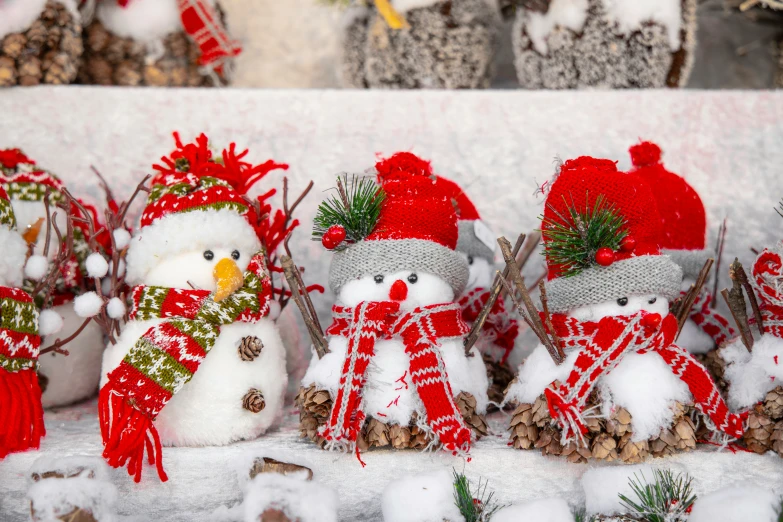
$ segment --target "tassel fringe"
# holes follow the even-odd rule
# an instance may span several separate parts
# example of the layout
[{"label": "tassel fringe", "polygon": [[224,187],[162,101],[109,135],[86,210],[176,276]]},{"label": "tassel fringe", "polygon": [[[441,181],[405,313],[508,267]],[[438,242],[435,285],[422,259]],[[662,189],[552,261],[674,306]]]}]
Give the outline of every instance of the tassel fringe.
[{"label": "tassel fringe", "polygon": [[32,369],[26,369],[11,373],[0,367],[0,460],[10,453],[25,451],[39,448],[41,438],[45,435],[45,430],[41,400],[42,393],[39,385],[36,371]]}]

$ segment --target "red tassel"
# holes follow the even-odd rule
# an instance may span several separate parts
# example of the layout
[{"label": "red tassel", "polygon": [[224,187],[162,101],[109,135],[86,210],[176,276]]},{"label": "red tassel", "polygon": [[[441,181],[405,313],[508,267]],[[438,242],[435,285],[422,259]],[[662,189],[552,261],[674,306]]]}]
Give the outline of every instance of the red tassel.
[{"label": "red tassel", "polygon": [[33,369],[26,369],[12,373],[0,368],[0,460],[10,453],[39,448],[41,438],[45,435],[45,430],[41,400],[42,393],[39,386],[37,374]]},{"label": "red tassel", "polygon": [[145,415],[128,403],[123,396],[113,390],[108,386],[104,386],[101,390],[99,396],[98,412],[104,446],[103,456],[111,467],[127,466],[129,475],[133,476],[136,483],[140,482],[145,450],[147,451],[149,465],[155,465],[161,481],[166,482],[168,478],[162,466],[162,446],[156,429],[152,421]]}]

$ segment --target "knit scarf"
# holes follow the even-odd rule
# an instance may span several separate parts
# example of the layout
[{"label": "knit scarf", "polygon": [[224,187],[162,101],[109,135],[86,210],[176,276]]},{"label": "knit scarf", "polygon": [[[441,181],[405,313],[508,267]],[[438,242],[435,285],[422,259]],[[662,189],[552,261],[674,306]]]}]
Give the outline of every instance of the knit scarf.
[{"label": "knit scarf", "polygon": [[[500,360],[500,365],[505,363],[514,347],[514,344],[519,332],[519,327],[517,321],[510,318],[505,309],[504,299],[497,298],[482,328],[482,336],[486,342],[491,343],[501,349],[503,354]],[[471,324],[476,321],[483,308],[489,299],[490,292],[482,288],[475,288],[460,298],[458,303],[462,309],[462,319]]]},{"label": "knit scarf", "polygon": [[695,299],[689,317],[702,331],[711,337],[717,347],[722,346],[727,340],[732,339],[735,335],[735,331],[731,328],[727,319],[710,307],[713,296],[708,292],[704,292]]},{"label": "knit scarf", "polygon": [[20,289],[0,286],[0,460],[10,453],[39,447],[40,440],[45,434],[41,396],[37,373],[40,338],[38,334],[38,312],[30,295]]},{"label": "knit scarf", "polygon": [[196,42],[199,47],[201,54],[199,61],[201,65],[220,71],[225,60],[241,54],[241,47],[239,42],[230,38],[215,8],[208,2],[204,0],[178,0],[178,5],[183,26],[188,35]]},{"label": "knit scarf", "polygon": [[221,326],[239,321],[254,322],[268,314],[271,295],[271,285],[262,254],[258,253],[252,259],[244,276],[244,285],[230,296],[220,302],[215,302],[210,292],[203,290],[189,290],[152,286],[138,286],[133,289],[130,319],[139,321],[157,319],[166,319],[147,330],[126,355],[120,365],[111,372],[99,395],[99,416],[104,446],[103,456],[112,467],[126,466],[136,482],[140,481],[145,447],[151,464],[155,464],[161,481],[167,480],[162,464],[161,443],[153,421],[171,398],[192,378],[216,342]]},{"label": "knit scarf", "polygon": [[764,333],[778,337],[783,339],[783,258],[779,253],[765,249],[757,258],[752,269],[752,279],[751,283],[760,299],[760,308],[762,316]]},{"label": "knit scarf", "polygon": [[327,335],[348,337],[348,345],[338,390],[328,422],[319,434],[327,440],[354,445],[366,417],[362,402],[362,392],[367,380],[367,369],[375,353],[375,344],[378,339],[398,338],[402,341],[409,358],[409,375],[424,406],[428,425],[437,436],[445,449],[454,452],[465,452],[469,450],[471,435],[454,401],[445,366],[439,350],[438,339],[461,337],[469,330],[460,316],[460,306],[456,303],[440,304],[417,308],[410,312],[401,312],[398,301],[361,302],[354,308],[333,306],[333,322],[327,331]]},{"label": "knit scarf", "polygon": [[740,438],[744,432],[743,416],[730,413],[708,371],[687,352],[673,343],[678,330],[677,320],[669,313],[662,321],[659,314],[652,314],[643,311],[631,316],[606,316],[598,322],[584,322],[559,314],[552,315],[553,325],[565,348],[578,348],[579,352],[573,368],[566,381],[558,389],[546,388],[545,393],[552,418],[557,419],[563,430],[563,441],[580,438],[588,431],[581,415],[587,399],[598,380],[617,366],[627,354],[655,352],[668,364],[672,372],[688,386],[698,410],[711,420],[717,429],[733,437]]}]

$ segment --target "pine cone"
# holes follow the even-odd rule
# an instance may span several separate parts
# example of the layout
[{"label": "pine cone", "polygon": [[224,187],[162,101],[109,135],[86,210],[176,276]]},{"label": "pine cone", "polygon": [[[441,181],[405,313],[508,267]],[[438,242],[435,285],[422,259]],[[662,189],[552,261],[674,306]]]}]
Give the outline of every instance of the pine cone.
[{"label": "pine cone", "polygon": [[263,348],[263,343],[258,337],[252,336],[246,336],[241,341],[238,348],[239,357],[244,361],[252,361],[259,356]]},{"label": "pine cone", "polygon": [[759,454],[765,453],[771,449],[772,441],[772,435],[775,428],[775,424],[773,420],[763,412],[763,408],[758,404],[749,414],[748,419],[748,428],[743,437],[743,441],[748,449]]},{"label": "pine cone", "polygon": [[601,460],[605,460],[610,462],[618,459],[619,457],[617,451],[617,441],[612,436],[607,433],[600,433],[594,440],[592,444],[592,450],[591,455],[594,459]]},{"label": "pine cone", "polygon": [[253,463],[249,472],[249,477],[251,480],[261,473],[276,473],[284,475],[306,471],[308,481],[312,480],[313,474],[312,469],[300,465],[283,462],[267,457],[259,457],[254,459]]},{"label": "pine cone", "polygon": [[388,434],[392,447],[396,449],[405,449],[411,447],[411,430],[409,426],[401,426],[397,424],[389,426],[389,434]]},{"label": "pine cone", "polygon": [[377,447],[384,447],[390,445],[389,428],[386,424],[372,417],[370,417],[365,423],[363,429],[363,435],[368,444],[368,448]]},{"label": "pine cone", "polygon": [[482,437],[488,435],[488,427],[484,416],[476,413],[476,409],[477,403],[475,398],[472,394],[465,392],[460,392],[455,400],[457,407],[465,422],[472,430],[476,434],[477,440]]},{"label": "pine cone", "polygon": [[643,461],[649,456],[649,445],[648,441],[635,442],[631,441],[632,434],[628,432],[620,438],[618,445],[619,453],[619,457],[624,463],[629,464],[641,463]]},{"label": "pine cone", "polygon": [[10,58],[15,59],[20,57],[25,47],[27,39],[23,33],[12,33],[7,35],[3,40],[2,47],[2,54]]},{"label": "pine cone", "polygon": [[675,416],[670,427],[666,428],[656,437],[650,440],[650,450],[654,457],[660,457],[673,454],[677,451],[687,451],[695,449],[696,444],[696,430],[694,425],[687,413],[686,407],[680,403],[676,403],[674,407],[676,412]]},{"label": "pine cone", "polygon": [[258,413],[265,408],[265,401],[262,393],[258,389],[251,388],[245,395],[242,400],[243,408],[253,413]]},{"label": "pine cone", "polygon": [[539,436],[539,428],[533,420],[533,405],[528,403],[521,403],[512,414],[510,423],[511,441],[514,448],[527,450],[532,449]]},{"label": "pine cone", "polygon": [[[502,364],[485,353],[482,356],[484,361],[489,382],[488,395],[490,401],[499,404],[503,401],[505,391],[514,378],[514,373],[513,369],[509,367],[507,363]],[[493,405],[491,407],[496,409]]]},{"label": "pine cone", "polygon": [[622,437],[631,431],[631,422],[632,420],[630,412],[624,408],[618,406],[612,413],[606,424],[606,431],[611,435],[618,438]]},{"label": "pine cone", "polygon": [[720,349],[715,349],[703,354],[696,355],[697,360],[704,365],[713,377],[720,391],[725,394],[728,388],[728,384],[724,378],[726,363],[720,353]]},{"label": "pine cone", "polygon": [[551,425],[545,427],[539,432],[539,436],[534,445],[538,449],[542,449],[542,455],[552,455],[557,456],[561,454],[564,448],[560,444],[561,432]]},{"label": "pine cone", "polygon": [[783,387],[779,386],[767,393],[763,402],[763,412],[772,419],[777,420],[783,419]]},{"label": "pine cone", "polygon": [[533,418],[532,419],[535,424],[540,428],[551,424],[552,418],[549,409],[547,400],[544,394],[540,394],[536,399],[532,407]]},{"label": "pine cone", "polygon": [[[80,508],[76,508],[68,514],[58,516],[56,517],[58,521],[65,522],[98,522],[90,510]],[[36,520],[35,515],[33,515],[33,520]]]},{"label": "pine cone", "polygon": [[590,448],[574,441],[570,441],[562,449],[560,454],[564,457],[571,463],[586,463],[592,454]]},{"label": "pine cone", "polygon": [[779,456],[783,457],[783,421],[778,421],[774,426],[772,436],[770,437],[771,445],[771,449],[775,451]]},{"label": "pine cone", "polygon": [[312,385],[307,388],[300,388],[299,392],[295,400],[300,412],[300,437],[308,439],[322,447],[326,441],[318,435],[319,428],[326,423],[332,407],[332,399],[328,391],[317,389],[315,385]]}]

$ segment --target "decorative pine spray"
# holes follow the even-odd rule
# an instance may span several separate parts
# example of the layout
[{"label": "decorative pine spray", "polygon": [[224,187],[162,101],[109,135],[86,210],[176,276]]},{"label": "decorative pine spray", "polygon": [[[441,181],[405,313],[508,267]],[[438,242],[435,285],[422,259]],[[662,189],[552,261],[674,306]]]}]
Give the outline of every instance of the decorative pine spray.
[{"label": "decorative pine spray", "polygon": [[378,221],[382,204],[385,199],[385,194],[372,178],[353,175],[349,180],[347,176],[338,177],[336,195],[331,196],[320,204],[314,219],[313,240],[320,240],[325,248],[338,251],[346,249],[349,244],[359,242],[369,235]]},{"label": "decorative pine spray", "polygon": [[476,488],[472,490],[469,482],[465,474],[453,470],[453,477],[454,497],[455,503],[466,522],[489,522],[492,516],[499,510],[506,506],[497,504],[494,498],[494,491],[487,492],[488,482],[480,479]]},{"label": "decorative pine spray", "polygon": [[651,482],[642,474],[630,479],[629,484],[636,498],[632,499],[622,494],[618,494],[622,504],[635,519],[647,522],[685,522],[696,498],[692,488],[692,478],[685,474],[675,473],[670,470],[654,469]]}]

